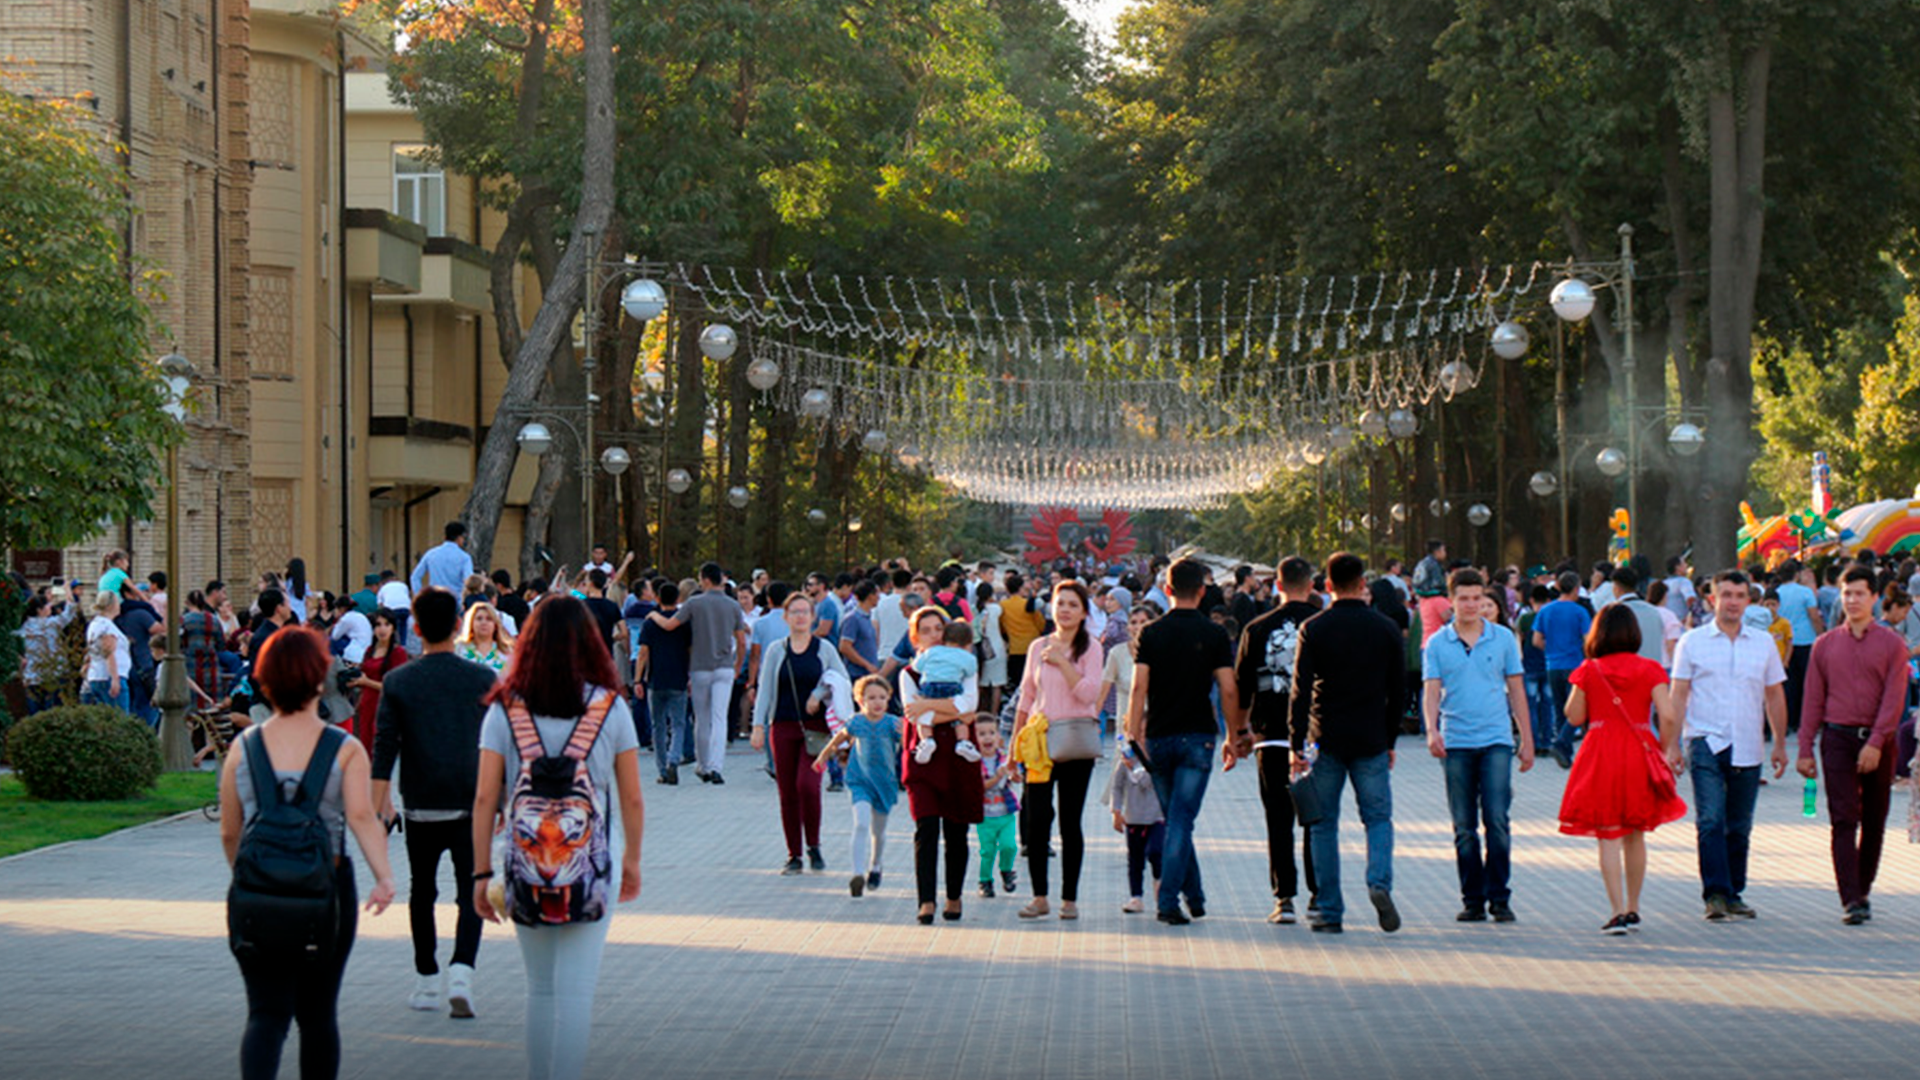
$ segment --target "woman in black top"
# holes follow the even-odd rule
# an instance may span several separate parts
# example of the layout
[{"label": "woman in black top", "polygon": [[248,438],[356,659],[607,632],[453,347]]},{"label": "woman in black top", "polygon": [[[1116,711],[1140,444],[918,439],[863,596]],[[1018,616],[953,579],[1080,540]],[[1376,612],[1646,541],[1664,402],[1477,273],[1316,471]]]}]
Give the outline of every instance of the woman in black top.
[{"label": "woman in black top", "polygon": [[789,857],[782,874],[800,874],[803,868],[800,852],[803,833],[810,865],[816,872],[826,869],[819,845],[821,803],[819,775],[811,769],[812,756],[807,753],[805,730],[828,731],[823,711],[828,689],[820,683],[825,672],[834,671],[846,679],[846,670],[839,654],[812,634],[816,614],[812,601],[801,593],[791,595],[783,609],[790,637],[774,643],[765,650],[759,676],[751,738],[753,750],[762,751],[771,737],[782,822]]}]

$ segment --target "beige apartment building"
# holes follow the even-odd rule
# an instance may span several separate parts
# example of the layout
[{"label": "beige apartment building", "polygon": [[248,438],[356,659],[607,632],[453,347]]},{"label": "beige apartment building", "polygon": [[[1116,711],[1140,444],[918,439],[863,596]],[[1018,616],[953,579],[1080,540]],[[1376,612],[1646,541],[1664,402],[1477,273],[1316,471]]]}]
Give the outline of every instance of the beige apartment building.
[{"label": "beige apartment building", "polygon": [[[138,213],[128,248],[171,275],[154,355],[176,348],[198,368],[190,442],[182,458],[182,576],[190,588],[218,575],[249,597],[256,575],[302,557],[314,588],[357,588],[364,574],[390,568],[404,574],[465,503],[477,445],[505,383],[489,315],[488,243],[500,224],[480,207],[475,184],[434,165],[415,117],[390,98],[381,65],[386,46],[334,21],[323,0],[0,0],[0,56],[15,58],[38,93],[94,96],[103,139],[122,142]],[[92,580],[106,549],[128,549],[138,575],[165,565],[165,521],[123,523],[64,553],[66,574]],[[517,551],[522,514],[508,510],[496,550]],[[519,475],[513,493],[523,502],[531,477]]]}]

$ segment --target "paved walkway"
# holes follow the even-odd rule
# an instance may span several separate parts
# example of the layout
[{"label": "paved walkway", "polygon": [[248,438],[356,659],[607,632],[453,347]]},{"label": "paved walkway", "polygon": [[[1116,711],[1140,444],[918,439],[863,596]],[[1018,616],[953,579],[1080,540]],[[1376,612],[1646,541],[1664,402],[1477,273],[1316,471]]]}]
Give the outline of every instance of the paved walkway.
[{"label": "paved walkway", "polygon": [[[1020,899],[977,900],[969,883],[964,922],[915,925],[908,822],[894,822],[883,889],[859,901],[847,896],[845,796],[826,796],[828,873],[784,879],[773,786],[743,753],[732,758],[728,786],[649,787],[644,895],[615,918],[595,1011],[589,1076],[700,1078],[1153,1078],[1339,1075],[1350,1077],[1796,1077],[1905,1073],[1919,1036],[1920,853],[1893,834],[1872,925],[1843,928],[1829,875],[1825,823],[1802,820],[1797,782],[1763,788],[1749,899],[1762,913],[1757,923],[1718,925],[1701,921],[1688,822],[1655,835],[1644,933],[1604,939],[1604,899],[1590,842],[1557,836],[1550,824],[1565,774],[1549,763],[1516,783],[1516,924],[1460,926],[1441,771],[1410,738],[1394,777],[1398,839],[1395,888],[1407,926],[1384,936],[1365,917],[1357,827],[1347,827],[1348,933],[1333,938],[1271,925],[1253,770],[1216,774],[1199,830],[1210,895],[1209,917],[1183,929],[1124,914],[1124,849],[1099,806],[1088,809],[1091,844],[1078,924],[1016,920]],[[0,1077],[202,1077],[231,1075],[245,1008],[241,983],[225,947],[217,826],[195,817],[0,862]],[[411,973],[404,906],[363,922],[341,999],[347,1077],[520,1077],[521,967],[509,934],[490,927],[480,958],[476,1021],[406,1010]]]}]

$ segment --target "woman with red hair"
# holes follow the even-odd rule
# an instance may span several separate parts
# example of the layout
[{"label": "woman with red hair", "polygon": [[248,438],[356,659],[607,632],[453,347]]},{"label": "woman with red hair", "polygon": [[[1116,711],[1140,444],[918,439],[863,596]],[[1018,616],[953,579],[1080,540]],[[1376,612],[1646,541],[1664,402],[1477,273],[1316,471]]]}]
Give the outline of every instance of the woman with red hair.
[{"label": "woman with red hair", "polygon": [[386,832],[372,809],[369,756],[362,744],[319,718],[318,703],[331,659],[325,638],[314,630],[291,625],[264,641],[251,676],[256,693],[271,707],[272,716],[237,739],[223,766],[220,789],[222,843],[230,864],[239,855],[244,830],[258,818],[264,800],[284,799],[288,787],[299,788],[316,754],[332,755],[319,791],[318,816],[330,836],[335,869],[336,922],[330,939],[313,952],[285,953],[239,941],[234,949],[247,987],[248,1017],[241,1049],[241,1073],[245,1080],[276,1077],[288,1028],[298,1020],[302,1078],[336,1077],[341,1053],[336,1011],[341,978],[356,934],[355,877],[343,838],[349,827],[376,876],[365,908],[376,915],[384,911],[396,892],[386,853]]}]

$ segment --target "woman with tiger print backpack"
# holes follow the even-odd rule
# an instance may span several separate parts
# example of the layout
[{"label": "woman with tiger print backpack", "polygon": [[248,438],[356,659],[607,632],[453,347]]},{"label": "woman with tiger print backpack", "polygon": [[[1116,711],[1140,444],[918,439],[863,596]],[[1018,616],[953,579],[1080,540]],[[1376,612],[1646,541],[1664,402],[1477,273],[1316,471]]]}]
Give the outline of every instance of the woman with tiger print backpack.
[{"label": "woman with tiger print backpack", "polygon": [[[474,812],[474,907],[482,917],[498,923],[503,912],[512,918],[529,980],[525,1038],[531,1080],[577,1078],[584,1072],[594,993],[614,898],[623,903],[638,898],[644,810],[638,771],[638,738],[605,639],[583,603],[561,594],[539,602],[523,627],[507,677],[494,689],[483,725]],[[502,818],[507,838],[503,866],[491,865],[495,819]],[[495,895],[488,890],[497,873],[504,887]]]}]

